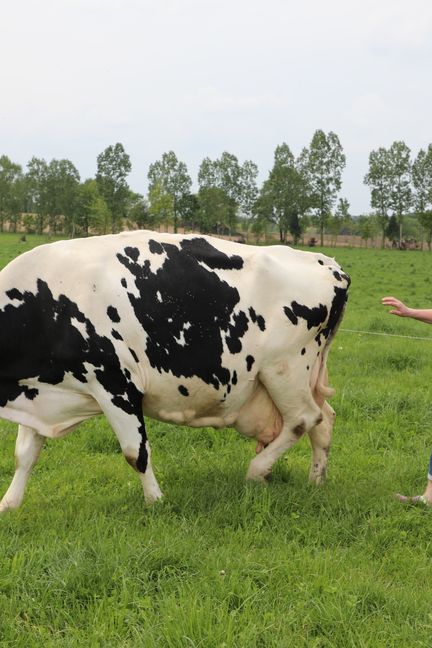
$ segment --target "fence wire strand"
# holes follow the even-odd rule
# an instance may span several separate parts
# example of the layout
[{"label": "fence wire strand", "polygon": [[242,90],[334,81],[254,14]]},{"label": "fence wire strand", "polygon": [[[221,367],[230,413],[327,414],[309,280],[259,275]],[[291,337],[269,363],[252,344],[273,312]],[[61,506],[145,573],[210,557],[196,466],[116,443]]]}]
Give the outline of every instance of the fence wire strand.
[{"label": "fence wire strand", "polygon": [[342,332],[346,332],[355,333],[363,335],[371,335],[389,337],[401,338],[406,339],[421,340],[432,341],[432,336],[428,337],[415,336],[395,334],[382,332],[375,332],[369,331],[340,328],[339,330]]}]

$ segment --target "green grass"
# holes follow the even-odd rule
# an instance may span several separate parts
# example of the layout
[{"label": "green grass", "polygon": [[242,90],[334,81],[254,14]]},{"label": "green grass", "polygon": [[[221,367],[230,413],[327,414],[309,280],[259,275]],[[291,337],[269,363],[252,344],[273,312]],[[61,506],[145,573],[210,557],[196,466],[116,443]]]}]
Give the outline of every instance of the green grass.
[{"label": "green grass", "polygon": [[[271,647],[431,647],[432,617],[430,602],[430,569],[432,554],[432,511],[402,507],[391,498],[395,491],[418,493],[423,489],[431,444],[432,326],[388,316],[379,301],[384,294],[394,294],[414,306],[432,306],[432,254],[394,251],[338,250],[336,256],[353,279],[350,300],[342,329],[431,337],[431,341],[377,336],[339,331],[329,358],[330,381],[337,391],[332,403],[338,414],[326,485],[320,490],[306,484],[311,450],[304,439],[275,466],[273,480],[267,488],[243,482],[255,446],[232,431],[194,430],[148,421],[156,473],[166,497],[162,503],[145,509],[139,480],[124,460],[104,418],[90,420],[64,440],[48,441],[32,476],[22,508],[0,518],[0,646],[72,646],[236,648]],[[1,423],[0,446],[0,488],[5,491],[12,475],[15,425]],[[1,264],[22,250],[17,236],[0,237]]]}]

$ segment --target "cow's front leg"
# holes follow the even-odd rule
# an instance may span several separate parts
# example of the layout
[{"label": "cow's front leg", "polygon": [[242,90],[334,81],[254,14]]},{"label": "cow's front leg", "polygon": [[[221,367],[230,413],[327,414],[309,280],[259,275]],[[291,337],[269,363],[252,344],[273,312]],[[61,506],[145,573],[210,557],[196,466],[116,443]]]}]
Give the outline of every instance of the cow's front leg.
[{"label": "cow's front leg", "polygon": [[309,436],[312,448],[312,458],[309,479],[312,483],[319,485],[324,482],[326,474],[329,450],[330,450],[332,433],[335,417],[335,413],[332,407],[325,401],[322,410],[323,418],[322,422],[309,431]]},{"label": "cow's front leg", "polygon": [[15,453],[16,469],[11,483],[8,489],[0,503],[0,513],[12,509],[19,507],[22,502],[27,482],[32,468],[38,459],[44,441],[44,437],[40,435],[32,428],[20,425],[18,431],[15,449]]},{"label": "cow's front leg", "polygon": [[99,401],[102,410],[106,416],[118,439],[125,458],[138,474],[142,484],[146,503],[151,503],[161,498],[163,494],[154,474],[151,462],[151,450],[146,435],[144,419],[141,407],[141,398],[134,406],[130,401],[124,407],[113,405],[112,401],[106,402]]}]

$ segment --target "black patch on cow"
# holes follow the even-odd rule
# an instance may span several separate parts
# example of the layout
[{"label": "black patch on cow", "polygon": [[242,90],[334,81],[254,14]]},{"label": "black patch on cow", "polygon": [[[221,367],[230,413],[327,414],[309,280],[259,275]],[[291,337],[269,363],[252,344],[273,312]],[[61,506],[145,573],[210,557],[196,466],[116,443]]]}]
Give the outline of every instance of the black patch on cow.
[{"label": "black patch on cow", "polygon": [[342,271],[341,275],[343,279],[347,281],[347,287],[348,289],[351,283],[351,280],[350,276],[343,272]]},{"label": "black patch on cow", "polygon": [[[222,365],[223,344],[224,338],[231,353],[239,353],[242,349],[241,339],[248,328],[248,319],[243,311],[234,312],[240,298],[238,290],[219,277],[212,269],[238,270],[243,267],[243,259],[237,255],[230,256],[219,250],[202,238],[180,240],[179,246],[165,242],[152,244],[152,249],[159,254],[159,245],[163,250],[164,256],[163,263],[156,271],[152,271],[149,260],[137,263],[138,254],[132,255],[129,247],[124,250],[125,254],[117,254],[118,260],[133,276],[138,295],[128,292],[128,297],[139,322],[146,333],[146,354],[151,366],[159,371],[171,372],[175,377],[191,377],[196,376],[217,389],[222,385],[229,385],[230,371]],[[180,344],[181,332],[185,344]]]},{"label": "black patch on cow", "polygon": [[6,291],[6,296],[12,300],[21,300],[23,299],[23,295],[18,289],[14,288],[13,289]]},{"label": "black patch on cow", "polygon": [[328,313],[327,307],[321,303],[319,306],[310,308],[295,301],[293,301],[290,308],[286,306],[284,308],[284,312],[293,324],[298,324],[298,319],[300,318],[305,320],[307,324],[307,328],[310,329],[314,327],[317,327],[326,320]]},{"label": "black patch on cow", "polygon": [[236,385],[238,381],[237,373],[234,369],[232,377],[232,384],[235,385]]},{"label": "black patch on cow", "polygon": [[118,312],[116,308],[112,306],[108,306],[107,311],[108,317],[110,318],[112,322],[116,323],[120,322],[120,317]]},{"label": "black patch on cow", "polygon": [[247,370],[248,372],[252,370],[251,369],[255,361],[254,357],[252,355],[248,355],[247,357],[246,355],[246,360]]},{"label": "black patch on cow", "polygon": [[34,400],[35,397],[39,394],[39,390],[35,388],[29,388],[28,386],[24,386],[24,393],[25,397],[29,400]]},{"label": "black patch on cow", "polygon": [[125,278],[122,278],[120,284],[121,282],[121,285],[125,288],[127,288],[127,282]]},{"label": "black patch on cow", "polygon": [[345,307],[348,296],[347,289],[336,286],[334,286],[334,296],[333,298],[329,316],[326,326],[322,332],[325,338],[332,337],[336,330],[341,320]]},{"label": "black patch on cow", "polygon": [[306,351],[306,349],[304,348],[302,348],[301,353],[301,355],[304,355]]},{"label": "black patch on cow", "polygon": [[124,368],[124,373],[127,379],[130,380],[131,378],[131,374],[129,370],[130,369]]},{"label": "black patch on cow", "polygon": [[135,361],[136,362],[138,363],[139,361],[138,357],[136,353],[133,349],[129,348],[129,350],[131,354]]},{"label": "black patch on cow", "polygon": [[306,368],[309,372],[309,370],[310,368],[308,364]]},{"label": "black patch on cow", "polygon": [[133,260],[131,261],[137,262],[140,254],[139,249],[135,247],[134,247],[129,246],[124,249],[124,253],[125,253],[127,257],[128,257]]},{"label": "black patch on cow", "polygon": [[243,268],[243,258],[238,255],[229,256],[219,250],[212,245],[204,238],[194,238],[192,239],[184,239],[180,244],[182,249],[186,254],[191,256],[195,260],[203,263],[212,269],[239,270]]},{"label": "black patch on cow", "polygon": [[112,329],[111,333],[112,337],[120,341],[124,340],[123,339],[123,338],[119,332],[117,330],[113,329]]},{"label": "black patch on cow", "polygon": [[340,273],[337,271],[333,271],[333,275],[336,279],[338,281],[342,281],[342,277]]},{"label": "black patch on cow", "polygon": [[285,306],[284,309],[284,311],[288,318],[292,323],[293,325],[297,325],[298,323],[298,318],[295,316],[293,312],[289,307]]},{"label": "black patch on cow", "polygon": [[266,327],[265,326],[265,321],[263,316],[261,315],[257,315],[255,311],[251,306],[249,310],[250,317],[252,322],[257,324],[261,331],[264,331]]},{"label": "black patch on cow", "polygon": [[244,312],[241,311],[233,316],[234,324],[228,326],[229,331],[229,335],[225,337],[228,348],[233,355],[234,354],[239,353],[242,349],[242,345],[240,340],[248,328],[248,319]]},{"label": "black patch on cow", "polygon": [[[39,392],[19,382],[28,379],[36,379],[40,383],[55,385],[61,384],[68,373],[81,383],[87,383],[88,371],[87,366],[92,366],[97,380],[111,398],[111,403],[124,411],[137,417],[139,430],[143,436],[140,465],[146,464],[145,431],[142,413],[142,394],[124,372],[112,341],[107,337],[98,334],[93,323],[79,309],[77,304],[62,294],[55,299],[46,281],[37,279],[37,292],[24,291],[17,305],[7,304],[0,313],[0,406],[4,407],[22,394],[32,401]],[[85,337],[73,323],[75,319],[85,327]]]},{"label": "black patch on cow", "polygon": [[324,262],[320,259],[318,259],[318,262],[320,265],[324,265]]},{"label": "black patch on cow", "polygon": [[149,243],[149,249],[152,254],[161,254],[165,251],[164,250],[161,244],[158,242],[150,238]]},{"label": "black patch on cow", "polygon": [[231,384],[228,384],[227,389],[227,393],[228,395],[231,391]]},{"label": "black patch on cow", "polygon": [[300,437],[304,434],[306,430],[305,423],[303,422],[294,427],[292,431],[295,436],[299,438]]},{"label": "black patch on cow", "polygon": [[187,388],[183,385],[179,385],[178,388],[179,392],[184,396],[189,396],[189,392]]}]

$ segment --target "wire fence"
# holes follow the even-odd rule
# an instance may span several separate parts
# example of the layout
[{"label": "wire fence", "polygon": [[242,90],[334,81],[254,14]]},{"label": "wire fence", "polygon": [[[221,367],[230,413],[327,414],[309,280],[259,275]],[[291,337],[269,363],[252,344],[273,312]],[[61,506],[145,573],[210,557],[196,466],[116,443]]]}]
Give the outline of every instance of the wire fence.
[{"label": "wire fence", "polygon": [[369,331],[340,328],[339,331],[344,332],[354,333],[364,335],[371,335],[387,337],[391,337],[408,339],[432,341],[432,336],[426,337],[406,335],[395,334],[391,333],[381,332],[375,332]]}]

